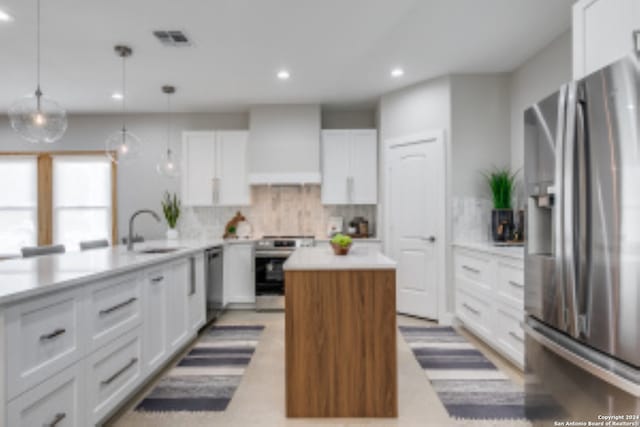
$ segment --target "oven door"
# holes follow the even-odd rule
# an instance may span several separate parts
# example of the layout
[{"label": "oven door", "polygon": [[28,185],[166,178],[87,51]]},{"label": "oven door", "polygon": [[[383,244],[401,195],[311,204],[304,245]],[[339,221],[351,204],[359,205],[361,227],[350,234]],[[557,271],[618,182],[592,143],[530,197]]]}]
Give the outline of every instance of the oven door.
[{"label": "oven door", "polygon": [[255,268],[256,306],[257,310],[280,310],[284,309],[284,275],[283,266],[290,253],[290,252],[279,251],[281,253],[276,253],[277,251],[272,251],[269,253],[256,253]]}]

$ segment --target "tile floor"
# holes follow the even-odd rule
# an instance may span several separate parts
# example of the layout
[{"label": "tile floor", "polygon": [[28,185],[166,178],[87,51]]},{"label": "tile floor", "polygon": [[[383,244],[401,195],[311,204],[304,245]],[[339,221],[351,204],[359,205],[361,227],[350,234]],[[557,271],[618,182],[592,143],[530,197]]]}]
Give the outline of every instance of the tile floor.
[{"label": "tile floor", "polygon": [[[526,426],[530,424],[510,421],[497,422],[459,421],[450,419],[448,415],[408,346],[398,332],[398,345],[399,417],[395,419],[286,419],[285,414],[284,389],[284,313],[257,313],[253,311],[229,311],[219,320],[219,324],[262,324],[266,327],[256,351],[240,385],[225,412],[145,414],[132,412],[131,408],[141,399],[152,384],[130,401],[130,405],[114,416],[107,425],[115,427],[174,427],[227,426],[231,427],[268,426],[383,426],[387,427],[422,426]],[[470,339],[485,355],[516,382],[523,383],[522,373],[462,329],[460,332]],[[431,322],[404,316],[398,316],[398,325],[429,325]]]}]

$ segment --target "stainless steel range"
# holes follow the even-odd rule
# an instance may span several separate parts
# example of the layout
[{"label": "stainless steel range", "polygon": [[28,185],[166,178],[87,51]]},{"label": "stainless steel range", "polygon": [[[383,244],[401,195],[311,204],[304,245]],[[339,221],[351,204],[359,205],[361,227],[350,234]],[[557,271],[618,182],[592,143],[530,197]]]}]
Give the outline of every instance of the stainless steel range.
[{"label": "stainless steel range", "polygon": [[264,236],[262,239],[256,242],[255,253],[255,265],[256,309],[259,311],[265,311],[284,310],[284,296],[285,294],[283,264],[296,248],[314,246],[315,242],[313,236]]}]

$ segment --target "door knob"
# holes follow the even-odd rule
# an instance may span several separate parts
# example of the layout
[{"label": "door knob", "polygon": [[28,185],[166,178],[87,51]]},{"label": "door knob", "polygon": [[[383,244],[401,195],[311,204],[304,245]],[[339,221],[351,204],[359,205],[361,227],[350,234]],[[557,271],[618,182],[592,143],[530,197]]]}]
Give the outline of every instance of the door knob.
[{"label": "door knob", "polygon": [[426,239],[430,242],[433,243],[437,240],[436,239],[435,236],[431,236]]}]

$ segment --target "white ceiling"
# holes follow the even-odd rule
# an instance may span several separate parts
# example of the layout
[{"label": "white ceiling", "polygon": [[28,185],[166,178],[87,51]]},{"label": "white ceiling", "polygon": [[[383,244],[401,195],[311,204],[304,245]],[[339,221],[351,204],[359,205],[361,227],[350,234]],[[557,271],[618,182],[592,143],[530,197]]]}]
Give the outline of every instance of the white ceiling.
[{"label": "white ceiling", "polygon": [[[70,112],[116,112],[119,104],[109,96],[120,87],[120,61],[113,52],[114,44],[123,43],[131,45],[135,53],[128,63],[129,108],[132,112],[164,111],[166,103],[160,87],[168,82],[178,87],[173,102],[178,111],[245,110],[248,105],[262,103],[319,103],[337,105],[368,104],[385,92],[422,80],[449,73],[475,73],[511,71],[569,27],[572,0],[102,0],[42,0],[42,34],[43,42],[42,81],[44,94],[58,101]],[[35,0],[0,0],[0,7],[16,17],[13,23],[0,23],[0,111],[6,110],[15,99],[35,89]],[[183,29],[194,42],[194,46],[182,49],[161,46],[150,32],[159,29]],[[406,70],[403,78],[391,80],[389,71],[398,64]],[[280,68],[290,69],[292,76],[288,82],[279,81],[275,76]]]}]

